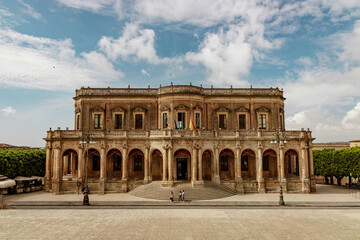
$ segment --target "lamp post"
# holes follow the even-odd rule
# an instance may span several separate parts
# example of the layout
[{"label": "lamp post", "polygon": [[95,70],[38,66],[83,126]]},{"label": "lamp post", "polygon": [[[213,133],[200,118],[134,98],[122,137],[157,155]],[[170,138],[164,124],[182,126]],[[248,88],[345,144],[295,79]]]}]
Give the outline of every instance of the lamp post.
[{"label": "lamp post", "polygon": [[95,143],[95,141],[92,141],[90,134],[90,130],[88,127],[87,133],[81,137],[81,139],[80,143],[82,144],[86,144],[86,153],[87,151],[86,158],[86,164],[85,181],[84,196],[83,201],[83,205],[87,205],[88,206],[90,205],[89,201],[89,197],[88,195],[89,191],[88,184],[88,167],[89,151],[88,147],[89,143]]},{"label": "lamp post", "polygon": [[278,144],[278,157],[279,165],[278,163],[279,179],[280,190],[279,201],[279,205],[283,206],[285,203],[283,197],[283,193],[281,181],[282,180],[281,171],[281,166],[280,153],[280,149],[281,145],[287,143],[286,138],[284,135],[282,140],[280,134],[280,132],[278,129],[275,134],[275,140],[271,140],[270,144],[271,143]]}]

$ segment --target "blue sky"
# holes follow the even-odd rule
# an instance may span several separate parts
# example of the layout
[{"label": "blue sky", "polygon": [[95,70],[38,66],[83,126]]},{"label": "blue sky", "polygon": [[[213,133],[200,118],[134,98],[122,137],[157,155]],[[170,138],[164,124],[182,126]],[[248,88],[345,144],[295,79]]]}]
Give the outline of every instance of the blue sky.
[{"label": "blue sky", "polygon": [[86,0],[28,0],[0,0],[0,143],[34,146],[44,146],[43,138],[50,127],[73,128],[74,103],[72,98],[76,89],[82,86],[101,87],[125,87],[129,84],[136,87],[167,85],[171,82],[175,84],[188,84],[219,87],[283,87],[286,99],[286,129],[310,128],[317,142],[347,141],[360,138],[360,0],[259,1],[253,0],[214,1],[200,0]]}]

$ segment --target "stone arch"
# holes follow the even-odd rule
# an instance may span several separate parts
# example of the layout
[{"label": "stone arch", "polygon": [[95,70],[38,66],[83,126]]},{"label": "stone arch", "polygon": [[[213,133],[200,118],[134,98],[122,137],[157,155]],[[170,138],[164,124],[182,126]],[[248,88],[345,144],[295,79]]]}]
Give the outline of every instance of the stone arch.
[{"label": "stone arch", "polygon": [[297,151],[294,149],[289,149],[285,152],[284,161],[285,179],[293,179],[298,180],[299,178],[300,173],[299,164],[299,156],[298,151]]},{"label": "stone arch", "polygon": [[163,176],[163,153],[158,149],[154,149],[151,153],[150,158],[151,156],[150,172],[149,176],[150,175],[152,180],[162,180]]},{"label": "stone arch", "polygon": [[108,179],[113,180],[120,180],[122,176],[122,164],[123,158],[122,154],[120,150],[116,148],[111,148],[107,153],[106,158],[107,163],[106,165],[106,169],[107,173],[106,175]]},{"label": "stone arch", "polygon": [[[100,177],[100,165],[101,157],[100,153],[97,149],[93,148],[91,148],[86,151],[85,154],[85,165],[84,163],[85,170],[86,172],[86,166],[87,156],[88,158],[88,177],[91,178],[95,178],[95,179]],[[88,151],[88,156],[87,154]]]},{"label": "stone arch", "polygon": [[277,155],[276,151],[272,149],[268,149],[263,152],[262,160],[263,170],[263,174],[264,180],[268,180],[270,179],[274,180],[278,179],[278,172]]},{"label": "stone arch", "polygon": [[209,149],[207,149],[203,151],[201,160],[202,162],[202,179],[205,180],[212,180],[214,176],[213,167],[213,159],[214,155],[212,151]]},{"label": "stone arch", "polygon": [[235,180],[235,164],[234,153],[231,149],[225,148],[227,149],[223,149],[219,154],[219,166],[220,180]]},{"label": "stone arch", "polygon": [[174,155],[174,160],[176,168],[176,172],[175,177],[176,180],[190,180],[191,178],[191,153],[187,149],[181,148],[175,151],[173,157]]},{"label": "stone arch", "polygon": [[241,175],[244,180],[256,180],[256,156],[255,151],[249,148],[245,149],[244,149],[241,154]]},{"label": "stone arch", "polygon": [[63,179],[71,180],[69,179],[72,178],[77,178],[78,172],[78,154],[76,150],[70,148],[65,150],[64,150],[61,156],[62,156],[62,165],[61,174]]},{"label": "stone arch", "polygon": [[143,180],[144,178],[144,152],[141,150],[137,148],[133,148],[129,153],[128,158],[128,176],[129,180]]}]

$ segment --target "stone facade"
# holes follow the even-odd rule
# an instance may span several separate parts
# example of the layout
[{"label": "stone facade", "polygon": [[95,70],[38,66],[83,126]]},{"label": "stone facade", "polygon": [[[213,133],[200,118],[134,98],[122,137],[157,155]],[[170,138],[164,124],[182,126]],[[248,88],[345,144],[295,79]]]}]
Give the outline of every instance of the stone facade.
[{"label": "stone facade", "polygon": [[284,191],[308,193],[316,190],[313,167],[312,148],[313,139],[309,130],[293,131],[285,131],[284,101],[283,92],[277,88],[256,89],[220,88],[206,88],[189,85],[172,85],[156,88],[125,88],[121,89],[107,88],[83,88],[76,90],[75,103],[75,130],[49,130],[45,139],[47,152],[46,165],[45,188],[55,194],[70,192],[78,192],[84,184],[88,160],[88,179],[90,191],[99,193],[112,192],[126,192],[140,185],[155,181],[162,181],[162,187],[172,187],[175,181],[191,181],[193,187],[202,187],[205,181],[211,181],[236,189],[239,193],[256,192],[274,192],[279,191],[280,182]]}]

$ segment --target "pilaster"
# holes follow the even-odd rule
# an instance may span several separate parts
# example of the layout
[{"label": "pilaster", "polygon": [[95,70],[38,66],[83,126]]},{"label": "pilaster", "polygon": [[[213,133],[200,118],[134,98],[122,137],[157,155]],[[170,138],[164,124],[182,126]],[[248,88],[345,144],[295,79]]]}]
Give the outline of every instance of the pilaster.
[{"label": "pilaster", "polygon": [[257,174],[258,188],[258,192],[261,193],[265,193],[265,184],[263,176],[263,170],[262,155],[263,147],[260,141],[258,144],[258,148],[257,169]]}]

